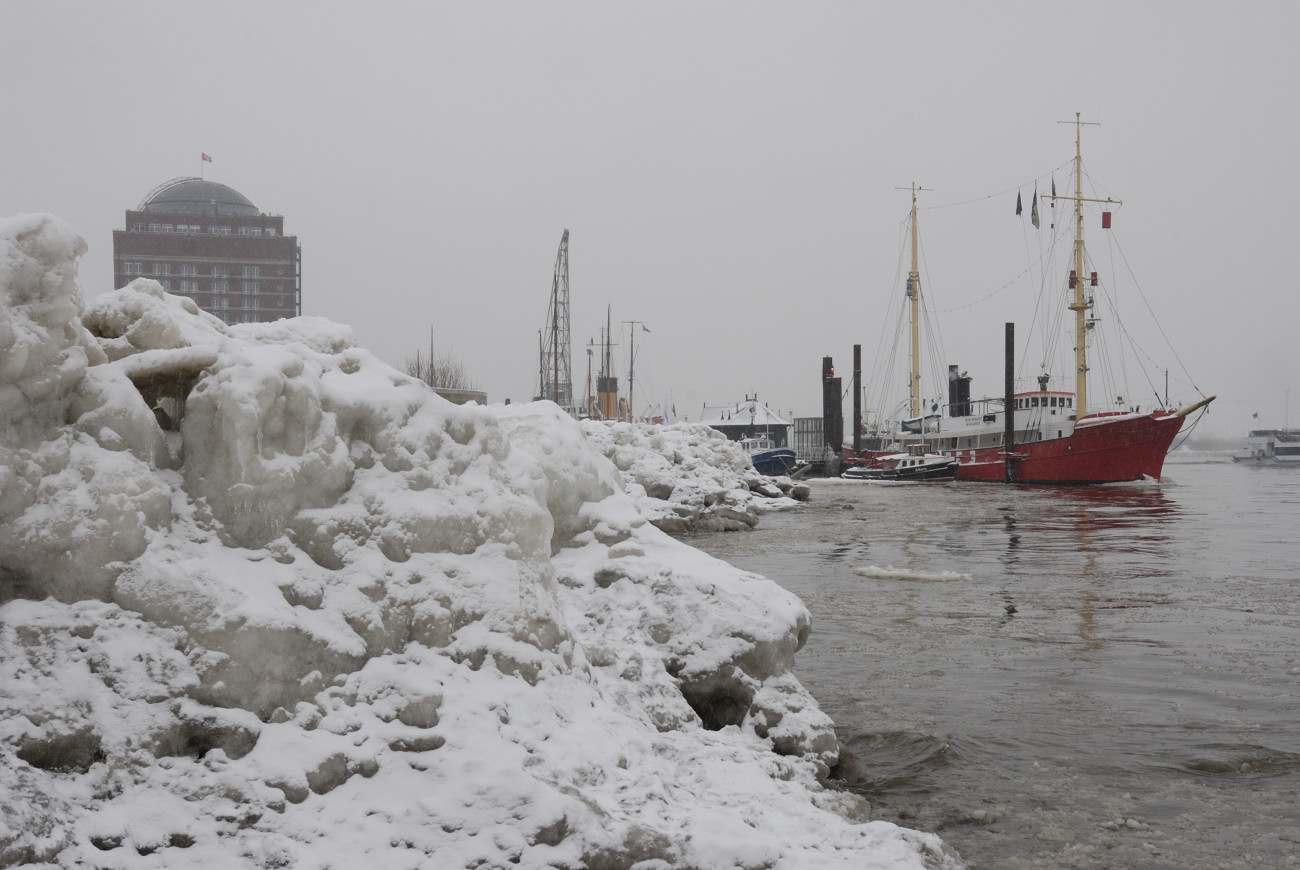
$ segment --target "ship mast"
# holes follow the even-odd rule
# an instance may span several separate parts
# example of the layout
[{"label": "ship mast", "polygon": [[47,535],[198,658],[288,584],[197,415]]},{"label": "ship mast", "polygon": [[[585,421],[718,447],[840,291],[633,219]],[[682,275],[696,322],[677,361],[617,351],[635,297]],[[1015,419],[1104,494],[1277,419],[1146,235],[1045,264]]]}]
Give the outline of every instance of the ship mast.
[{"label": "ship mast", "polygon": [[911,185],[911,209],[910,213],[911,235],[911,269],[908,276],[906,293],[910,301],[910,339],[911,365],[909,383],[910,414],[913,419],[919,417],[921,412],[920,389],[921,385],[919,331],[920,312],[920,281],[918,261],[918,233],[916,193],[926,188],[918,188],[914,181]]},{"label": "ship mast", "polygon": [[1076,155],[1074,161],[1075,191],[1073,196],[1058,196],[1053,193],[1049,198],[1054,199],[1073,200],[1075,213],[1074,267],[1070,277],[1071,301],[1067,308],[1075,312],[1076,414],[1080,418],[1087,413],[1087,334],[1092,325],[1087,312],[1093,307],[1094,301],[1085,291],[1084,272],[1085,249],[1083,234],[1083,202],[1122,204],[1120,200],[1087,198],[1082,195],[1081,127],[1085,125],[1099,126],[1099,122],[1081,122],[1081,113],[1076,112],[1076,120],[1057,122],[1064,124],[1074,124],[1076,128]]}]

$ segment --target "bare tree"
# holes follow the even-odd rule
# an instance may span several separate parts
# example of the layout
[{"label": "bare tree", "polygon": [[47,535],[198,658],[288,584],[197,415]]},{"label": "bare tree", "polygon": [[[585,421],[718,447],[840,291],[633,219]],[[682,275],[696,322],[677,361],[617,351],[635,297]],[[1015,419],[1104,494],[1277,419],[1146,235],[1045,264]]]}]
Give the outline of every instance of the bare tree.
[{"label": "bare tree", "polygon": [[402,360],[401,367],[406,374],[419,379],[435,389],[475,390],[476,386],[470,378],[463,363],[445,351],[437,352],[431,345],[427,354],[417,350],[413,356],[407,356]]}]

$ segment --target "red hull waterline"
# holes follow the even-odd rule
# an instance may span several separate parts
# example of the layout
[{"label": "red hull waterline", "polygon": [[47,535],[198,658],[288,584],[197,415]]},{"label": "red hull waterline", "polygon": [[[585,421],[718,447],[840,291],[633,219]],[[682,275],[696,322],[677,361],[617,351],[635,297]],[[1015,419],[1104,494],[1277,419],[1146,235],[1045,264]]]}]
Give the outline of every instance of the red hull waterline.
[{"label": "red hull waterline", "polygon": [[[1166,453],[1183,424],[1183,416],[1162,410],[1144,415],[1131,414],[1097,415],[1081,419],[1070,436],[1015,445],[1012,460],[1012,482],[1030,484],[1084,485],[1160,478]],[[1005,454],[1000,446],[960,452],[956,480],[995,482],[1005,482]]]}]

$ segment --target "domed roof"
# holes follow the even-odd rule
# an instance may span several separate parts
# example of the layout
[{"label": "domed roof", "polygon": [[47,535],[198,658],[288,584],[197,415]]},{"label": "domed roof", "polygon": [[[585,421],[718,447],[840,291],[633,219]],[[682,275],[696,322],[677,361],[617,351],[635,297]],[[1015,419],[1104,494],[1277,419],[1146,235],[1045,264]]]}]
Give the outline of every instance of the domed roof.
[{"label": "domed roof", "polygon": [[147,212],[189,215],[220,215],[255,216],[259,214],[257,207],[237,191],[223,184],[198,178],[180,178],[167,183],[157,188],[148,195],[139,210]]}]

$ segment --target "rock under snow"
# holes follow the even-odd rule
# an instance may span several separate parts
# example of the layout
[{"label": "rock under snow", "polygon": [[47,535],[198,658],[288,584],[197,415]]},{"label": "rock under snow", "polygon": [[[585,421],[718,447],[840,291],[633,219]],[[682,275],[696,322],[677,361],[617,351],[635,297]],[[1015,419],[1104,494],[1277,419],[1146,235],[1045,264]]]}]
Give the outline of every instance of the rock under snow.
[{"label": "rock under snow", "polygon": [[838,752],[831,723],[790,671],[810,629],[808,610],[774,583],[708,557],[655,528],[669,513],[696,521],[745,472],[702,430],[585,429],[549,404],[456,407],[354,345],[348,329],[313,317],[231,328],[146,279],[83,304],[74,273],[85,244],[57,218],[31,215],[0,221],[0,866],[203,867],[907,868],[960,866],[937,838],[868,819],[864,801],[822,783]]}]

